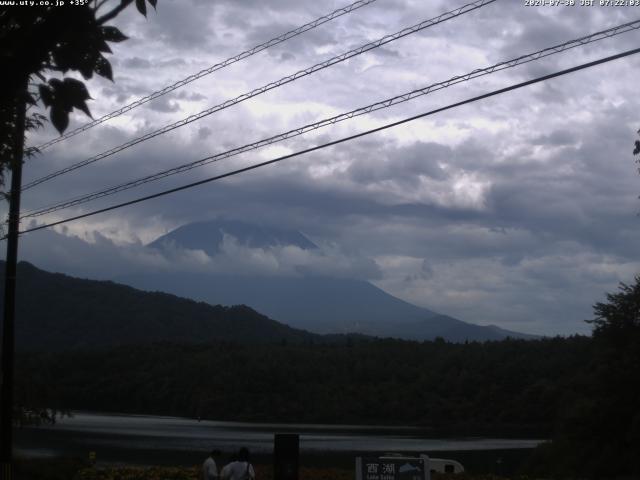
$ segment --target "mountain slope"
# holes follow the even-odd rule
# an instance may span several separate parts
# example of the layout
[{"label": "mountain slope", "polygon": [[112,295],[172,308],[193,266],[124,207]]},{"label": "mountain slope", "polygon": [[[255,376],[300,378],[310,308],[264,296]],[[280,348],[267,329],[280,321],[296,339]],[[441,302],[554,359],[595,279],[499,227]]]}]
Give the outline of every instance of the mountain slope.
[{"label": "mountain slope", "polygon": [[417,340],[425,340],[442,337],[449,341],[498,340],[510,336],[515,338],[527,336],[493,327],[478,326],[410,304],[390,295],[368,282],[359,280],[323,277],[249,277],[224,275],[179,273],[170,275],[144,274],[121,277],[118,281],[147,291],[163,291],[209,303],[230,305],[243,303],[290,326],[322,334],[331,333],[358,333],[369,335]]},{"label": "mountain slope", "polygon": [[182,226],[161,237],[147,246],[161,250],[175,246],[192,250],[202,250],[210,256],[219,253],[224,236],[228,235],[236,239],[241,245],[251,248],[259,248],[293,245],[305,250],[315,249],[318,247],[301,233],[294,230],[289,230],[273,227],[267,227],[234,220],[219,219],[211,221],[193,223]]},{"label": "mountain slope", "polygon": [[[146,274],[119,276],[118,281],[147,291],[162,291],[212,304],[246,304],[269,316],[294,327],[318,333],[351,333],[416,340],[426,340],[442,337],[450,341],[483,340],[497,340],[509,337],[530,338],[534,337],[504,330],[494,326],[488,327],[475,325],[413,305],[390,295],[368,282],[356,279],[338,278],[308,274],[296,276],[250,276],[246,275],[173,273],[169,274]],[[215,256],[220,253],[225,235],[232,237],[238,244],[251,248],[267,249],[293,245],[305,250],[318,249],[316,245],[298,231],[252,224],[239,221],[217,219],[185,225],[157,239],[148,246],[161,251],[168,251],[175,248],[204,251],[215,261]]]},{"label": "mountain slope", "polygon": [[[18,280],[16,306],[16,345],[21,350],[57,350],[75,348],[90,348],[169,341],[180,343],[204,343],[216,340],[244,343],[299,342],[321,339],[316,335],[295,329],[272,320],[246,306],[224,307],[205,304],[163,293],[148,293],[111,282],[87,280],[42,271],[27,262],[19,262],[18,267]],[[0,262],[0,272],[4,272],[4,262]],[[5,286],[2,278],[0,287]]]}]

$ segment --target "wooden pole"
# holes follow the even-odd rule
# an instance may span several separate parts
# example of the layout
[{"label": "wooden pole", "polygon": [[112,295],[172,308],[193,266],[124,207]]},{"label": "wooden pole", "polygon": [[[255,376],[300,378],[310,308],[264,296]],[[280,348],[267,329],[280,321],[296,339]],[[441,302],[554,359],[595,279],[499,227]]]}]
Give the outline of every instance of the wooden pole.
[{"label": "wooden pole", "polygon": [[0,401],[0,480],[13,480],[13,440],[12,433],[13,421],[15,326],[15,307],[16,273],[18,250],[18,241],[22,169],[24,141],[26,106],[23,95],[28,90],[26,81],[22,90],[16,99],[16,106],[14,136],[14,153],[11,163],[11,189],[9,199],[9,210],[5,275],[4,308],[2,331],[2,354],[0,368],[0,380],[1,384]]}]

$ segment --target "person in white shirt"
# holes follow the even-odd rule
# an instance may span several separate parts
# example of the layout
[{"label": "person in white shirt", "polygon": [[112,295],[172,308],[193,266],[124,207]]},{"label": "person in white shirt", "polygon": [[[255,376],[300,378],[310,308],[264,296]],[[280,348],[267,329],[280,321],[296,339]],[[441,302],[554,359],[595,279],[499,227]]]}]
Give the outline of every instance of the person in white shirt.
[{"label": "person in white shirt", "polygon": [[202,476],[203,480],[218,480],[218,471],[216,463],[213,457],[219,454],[219,451],[215,450],[212,450],[208,458],[204,462],[202,466]]},{"label": "person in white shirt", "polygon": [[238,460],[232,462],[226,465],[221,471],[221,478],[224,480],[255,480],[255,471],[249,461],[249,453],[248,449],[243,447],[240,450],[238,454]]}]

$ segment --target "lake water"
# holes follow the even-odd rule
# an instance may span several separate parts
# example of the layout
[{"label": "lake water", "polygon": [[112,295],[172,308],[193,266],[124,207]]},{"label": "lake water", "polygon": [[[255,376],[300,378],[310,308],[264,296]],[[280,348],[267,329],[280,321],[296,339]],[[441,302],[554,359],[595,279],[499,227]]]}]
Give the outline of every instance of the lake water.
[{"label": "lake water", "polygon": [[273,433],[300,433],[300,449],[302,453],[313,453],[345,454],[355,452],[423,452],[528,449],[535,447],[541,440],[524,439],[452,438],[442,439],[426,438],[419,429],[408,427],[391,427],[344,425],[264,424],[208,421],[184,418],[154,416],[118,415],[76,412],[72,417],[62,418],[53,426],[30,427],[16,430],[16,453],[29,456],[72,455],[86,457],[89,451],[97,451],[100,459],[112,462],[143,462],[156,463],[160,460],[165,460],[169,463],[190,463],[195,459],[202,459],[202,453],[216,448],[228,453],[244,445],[256,454],[270,454],[273,450]]}]

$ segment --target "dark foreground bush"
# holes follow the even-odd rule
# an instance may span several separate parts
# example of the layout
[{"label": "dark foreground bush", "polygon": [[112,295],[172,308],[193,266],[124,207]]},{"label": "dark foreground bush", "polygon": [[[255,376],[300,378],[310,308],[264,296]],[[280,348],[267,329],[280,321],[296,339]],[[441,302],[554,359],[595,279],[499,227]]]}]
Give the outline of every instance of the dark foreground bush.
[{"label": "dark foreground bush", "polygon": [[71,480],[75,478],[79,471],[88,466],[86,461],[76,458],[63,458],[25,459],[19,458],[15,460],[14,480]]}]

